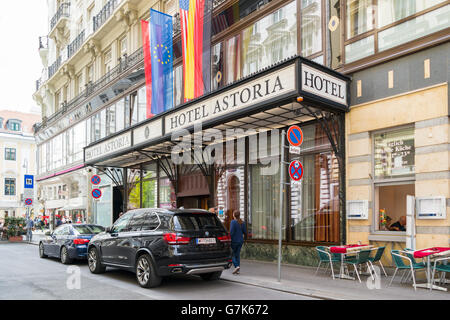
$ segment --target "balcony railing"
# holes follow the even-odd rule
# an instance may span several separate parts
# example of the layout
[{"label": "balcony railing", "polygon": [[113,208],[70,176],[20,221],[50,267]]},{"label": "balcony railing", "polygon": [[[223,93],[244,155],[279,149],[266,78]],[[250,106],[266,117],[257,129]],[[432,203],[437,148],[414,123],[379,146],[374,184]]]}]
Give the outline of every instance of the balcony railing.
[{"label": "balcony railing", "polygon": [[76,52],[77,52],[83,43],[85,38],[85,30],[84,30],[80,32],[80,33],[67,47],[67,54],[68,59]]},{"label": "balcony railing", "polygon": [[60,55],[53,64],[49,67],[48,68],[48,77],[49,79],[54,75],[61,65],[62,59]]},{"label": "balcony railing", "polygon": [[61,18],[64,17],[68,18],[70,15],[70,3],[62,3],[59,7],[56,13],[52,18],[50,24],[50,30],[52,30],[56,25]]},{"label": "balcony railing", "polygon": [[93,32],[97,31],[106,20],[110,17],[117,5],[119,1],[117,0],[109,0],[97,15],[93,17]]},{"label": "balcony railing", "polygon": [[124,55],[119,61],[118,65],[117,65],[102,77],[93,83],[91,82],[87,84],[85,89],[77,96],[68,102],[65,106],[49,117],[45,123],[44,122],[35,126],[35,134],[49,123],[50,123],[65,113],[70,111],[78,106],[84,100],[91,95],[98,92],[101,89],[110,83],[120,78],[122,75],[138,65],[138,64],[143,62],[143,51],[142,46],[132,54],[128,56]]}]

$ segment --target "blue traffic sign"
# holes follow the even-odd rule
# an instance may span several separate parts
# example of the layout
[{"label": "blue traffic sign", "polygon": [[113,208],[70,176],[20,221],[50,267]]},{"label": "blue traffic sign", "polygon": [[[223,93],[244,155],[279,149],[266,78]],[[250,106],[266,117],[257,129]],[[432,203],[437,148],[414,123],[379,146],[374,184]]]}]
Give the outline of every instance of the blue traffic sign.
[{"label": "blue traffic sign", "polygon": [[27,189],[33,189],[34,187],[34,176],[32,175],[24,175],[24,188]]},{"label": "blue traffic sign", "polygon": [[291,162],[289,168],[289,174],[291,178],[295,181],[299,181],[302,179],[303,173],[303,167],[300,161],[296,160],[295,160]]},{"label": "blue traffic sign", "polygon": [[303,141],[303,133],[299,126],[295,125],[292,126],[288,128],[287,135],[286,135],[289,142],[291,146],[297,147],[301,145]]},{"label": "blue traffic sign", "polygon": [[98,199],[102,196],[102,194],[101,190],[96,188],[97,189],[93,189],[92,191],[92,194],[93,198]]},{"label": "blue traffic sign", "polygon": [[95,185],[98,185],[101,181],[101,180],[100,176],[96,175],[93,175],[91,178],[91,183]]}]

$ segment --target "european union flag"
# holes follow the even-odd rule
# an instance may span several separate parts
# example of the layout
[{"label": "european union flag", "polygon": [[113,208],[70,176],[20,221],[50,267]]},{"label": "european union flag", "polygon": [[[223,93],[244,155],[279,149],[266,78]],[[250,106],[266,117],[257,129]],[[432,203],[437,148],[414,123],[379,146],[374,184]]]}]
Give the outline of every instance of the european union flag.
[{"label": "european union flag", "polygon": [[173,54],[172,37],[173,31],[172,20],[172,16],[166,14],[152,9],[150,11],[150,45],[152,81],[152,96],[151,111],[154,115],[160,113],[173,107]]}]

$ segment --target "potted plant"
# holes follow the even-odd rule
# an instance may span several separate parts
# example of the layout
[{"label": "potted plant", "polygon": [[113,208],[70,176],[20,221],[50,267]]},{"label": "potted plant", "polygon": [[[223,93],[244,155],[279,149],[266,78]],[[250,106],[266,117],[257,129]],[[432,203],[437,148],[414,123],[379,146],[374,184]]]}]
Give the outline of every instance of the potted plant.
[{"label": "potted plant", "polygon": [[5,223],[4,228],[6,228],[7,232],[8,240],[11,242],[20,242],[23,240],[22,235],[26,233],[25,230],[25,219],[20,217],[6,217],[5,219]]}]

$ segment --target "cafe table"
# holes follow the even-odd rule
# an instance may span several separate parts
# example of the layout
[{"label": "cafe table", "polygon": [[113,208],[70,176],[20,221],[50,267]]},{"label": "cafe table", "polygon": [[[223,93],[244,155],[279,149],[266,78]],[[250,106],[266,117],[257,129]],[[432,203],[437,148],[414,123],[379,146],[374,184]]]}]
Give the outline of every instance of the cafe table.
[{"label": "cafe table", "polygon": [[426,267],[427,283],[416,284],[416,287],[430,289],[430,288],[439,290],[443,291],[447,291],[447,288],[441,287],[433,284],[431,277],[431,259],[440,258],[450,256],[450,247],[431,247],[433,248],[428,248],[414,251],[413,254],[414,258],[419,258],[426,259]]},{"label": "cafe table", "polygon": [[355,278],[350,276],[346,275],[344,271],[344,259],[345,255],[350,254],[355,254],[362,250],[367,250],[373,248],[373,245],[361,244],[348,244],[350,245],[334,246],[329,247],[329,252],[334,253],[341,254],[341,260],[340,273],[337,277],[342,279],[346,279],[355,280]]}]

